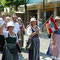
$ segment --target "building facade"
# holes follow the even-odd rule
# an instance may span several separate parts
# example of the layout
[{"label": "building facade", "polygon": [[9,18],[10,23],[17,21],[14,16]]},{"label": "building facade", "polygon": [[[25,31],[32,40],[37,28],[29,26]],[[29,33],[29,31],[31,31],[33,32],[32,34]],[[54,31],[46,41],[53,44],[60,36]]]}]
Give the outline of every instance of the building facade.
[{"label": "building facade", "polygon": [[[31,17],[36,17],[34,18],[39,19],[43,17],[43,0],[29,0],[27,6],[27,18],[28,16],[27,20],[29,21]],[[59,17],[60,15],[60,0],[45,0],[45,7],[44,12],[45,10],[44,15],[46,19],[47,20],[53,13],[54,17],[58,15]]]}]

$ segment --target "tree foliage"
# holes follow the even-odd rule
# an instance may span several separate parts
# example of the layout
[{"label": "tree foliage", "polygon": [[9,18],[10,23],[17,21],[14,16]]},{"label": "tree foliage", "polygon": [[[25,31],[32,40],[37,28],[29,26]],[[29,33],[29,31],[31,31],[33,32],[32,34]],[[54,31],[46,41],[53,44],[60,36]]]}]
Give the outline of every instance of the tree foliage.
[{"label": "tree foliage", "polygon": [[9,6],[7,7],[11,6],[15,6],[17,10],[17,7],[22,4],[24,4],[24,0],[2,0],[1,2],[4,7]]}]

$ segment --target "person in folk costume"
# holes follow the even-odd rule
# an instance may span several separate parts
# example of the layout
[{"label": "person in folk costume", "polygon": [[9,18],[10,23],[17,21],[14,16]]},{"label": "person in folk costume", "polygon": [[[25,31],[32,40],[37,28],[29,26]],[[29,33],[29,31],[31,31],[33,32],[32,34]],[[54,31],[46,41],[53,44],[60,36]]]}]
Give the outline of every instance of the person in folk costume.
[{"label": "person in folk costume", "polygon": [[[6,40],[4,48],[5,52],[5,59],[3,60],[18,60],[18,51],[16,47],[16,44],[20,45],[19,44],[18,38],[16,33],[15,35],[14,31],[13,33],[14,25],[12,21],[8,22],[7,25],[8,31],[3,31],[3,28],[6,23],[6,22],[2,25],[1,30],[1,31],[5,38],[5,42]],[[12,49],[13,51],[14,52],[11,51]]]},{"label": "person in folk costume", "polygon": [[60,17],[58,16],[55,17],[55,22],[58,27],[58,30],[55,31],[51,33],[52,41],[51,41],[50,54],[52,54],[52,60],[60,60],[60,25],[59,27]]},{"label": "person in folk costume", "polygon": [[39,28],[36,24],[36,18],[31,18],[31,22],[30,20],[31,26],[30,25],[27,29],[27,34],[31,39],[32,44],[31,45],[31,49],[29,49],[29,60],[40,60],[39,55],[40,48],[40,44],[39,37],[41,37],[40,32],[39,34],[40,29]]},{"label": "person in folk costume", "polygon": [[[17,21],[17,16],[15,15],[14,14],[13,19],[14,28],[13,32],[18,35],[19,35],[19,40],[21,40],[21,34],[18,22]],[[20,53],[21,53],[20,46],[19,48],[17,44],[17,48]]]},{"label": "person in folk costume", "polygon": [[25,28],[21,18],[19,17],[18,16],[18,21],[20,29],[21,35],[20,46],[23,47],[24,41],[24,40]]}]

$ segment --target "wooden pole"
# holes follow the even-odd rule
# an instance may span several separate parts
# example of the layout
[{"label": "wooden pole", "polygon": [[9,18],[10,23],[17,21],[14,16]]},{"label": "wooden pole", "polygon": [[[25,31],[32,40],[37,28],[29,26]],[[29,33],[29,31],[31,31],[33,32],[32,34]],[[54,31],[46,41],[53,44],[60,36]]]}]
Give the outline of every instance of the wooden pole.
[{"label": "wooden pole", "polygon": [[49,21],[52,16],[53,18],[53,15],[51,15],[47,20],[42,26],[42,27]]}]

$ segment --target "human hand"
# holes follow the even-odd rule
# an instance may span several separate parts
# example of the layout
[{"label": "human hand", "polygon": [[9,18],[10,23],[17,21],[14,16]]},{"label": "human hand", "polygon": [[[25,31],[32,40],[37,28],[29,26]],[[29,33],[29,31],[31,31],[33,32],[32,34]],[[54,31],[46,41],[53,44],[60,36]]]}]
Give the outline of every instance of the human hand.
[{"label": "human hand", "polygon": [[39,28],[36,32],[38,34],[40,30]]},{"label": "human hand", "polygon": [[55,41],[53,39],[52,42],[53,46],[55,43]]}]

